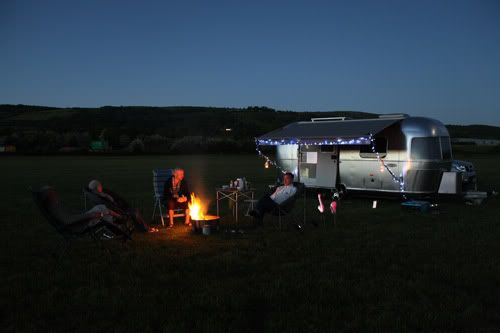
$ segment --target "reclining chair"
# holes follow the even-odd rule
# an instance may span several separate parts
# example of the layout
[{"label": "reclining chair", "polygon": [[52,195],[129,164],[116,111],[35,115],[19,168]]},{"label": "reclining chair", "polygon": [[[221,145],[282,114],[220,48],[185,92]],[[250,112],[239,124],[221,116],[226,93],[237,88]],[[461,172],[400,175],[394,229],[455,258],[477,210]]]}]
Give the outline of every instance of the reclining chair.
[{"label": "reclining chair", "polygon": [[110,195],[114,201],[109,200],[102,196],[100,196],[91,191],[88,187],[84,187],[83,191],[85,198],[85,208],[87,208],[87,198],[92,204],[96,205],[101,204],[106,205],[106,207],[122,215],[127,215],[127,210],[131,207],[128,202],[117,194],[110,190],[103,187],[103,193]]},{"label": "reclining chair", "polygon": [[[109,209],[119,214],[123,217],[123,221],[126,222],[130,221],[133,223],[135,228],[139,228],[143,231],[147,231],[148,227],[143,220],[138,210],[132,208],[128,202],[123,198],[114,192],[106,188],[103,188],[103,192],[113,198],[114,201],[112,201],[103,196],[98,195],[92,191],[86,186],[83,190],[85,205],[85,210],[87,207],[87,198],[93,205],[105,205]],[[126,226],[131,229],[131,226]]]},{"label": "reclining chair", "polygon": [[[278,218],[278,224],[280,231],[282,228],[282,224],[283,220],[287,220],[288,224],[292,223],[296,225],[301,228],[301,225],[305,222],[305,201],[303,206],[303,216],[299,216],[296,214],[294,214],[294,209],[298,200],[302,198],[305,200],[305,184],[298,182],[292,183],[297,190],[295,194],[277,206],[270,214]],[[275,191],[273,189],[271,193]]]},{"label": "reclining chair", "polygon": [[120,238],[124,240],[131,239],[129,231],[122,225],[104,220],[102,214],[96,213],[84,213],[76,214],[70,213],[62,207],[59,197],[54,188],[48,186],[44,186],[37,190],[32,190],[33,197],[36,204],[43,215],[55,229],[58,233],[62,235],[66,241],[72,239],[88,235],[95,240],[115,238]]}]

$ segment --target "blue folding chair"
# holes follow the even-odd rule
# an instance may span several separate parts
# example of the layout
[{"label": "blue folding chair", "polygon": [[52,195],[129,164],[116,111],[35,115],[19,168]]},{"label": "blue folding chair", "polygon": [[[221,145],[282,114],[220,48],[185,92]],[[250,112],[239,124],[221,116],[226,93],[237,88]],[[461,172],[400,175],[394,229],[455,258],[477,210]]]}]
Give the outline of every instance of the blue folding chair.
[{"label": "blue folding chair", "polygon": [[[162,225],[165,226],[164,217],[168,217],[168,210],[163,208],[163,197],[165,182],[171,177],[173,173],[173,169],[154,169],[153,172],[153,178],[154,200],[154,206],[152,220],[154,221],[158,209]],[[174,217],[185,217],[184,210],[178,209],[174,211]]]}]

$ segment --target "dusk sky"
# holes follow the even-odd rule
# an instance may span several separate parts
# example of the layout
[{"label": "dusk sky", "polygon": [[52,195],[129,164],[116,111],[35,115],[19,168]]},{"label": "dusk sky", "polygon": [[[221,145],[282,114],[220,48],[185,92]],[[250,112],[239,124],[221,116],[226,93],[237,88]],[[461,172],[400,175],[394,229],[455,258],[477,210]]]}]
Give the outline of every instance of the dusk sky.
[{"label": "dusk sky", "polygon": [[270,1],[116,1],[112,0],[86,1],[39,1],[1,0],[0,5],[0,104],[27,104],[69,107],[96,107],[106,105],[134,105],[165,106],[180,105],[229,107],[266,106],[281,110],[306,111],[354,110],[377,113],[405,113],[436,118],[447,124],[487,124],[500,126],[500,0],[435,1]]}]

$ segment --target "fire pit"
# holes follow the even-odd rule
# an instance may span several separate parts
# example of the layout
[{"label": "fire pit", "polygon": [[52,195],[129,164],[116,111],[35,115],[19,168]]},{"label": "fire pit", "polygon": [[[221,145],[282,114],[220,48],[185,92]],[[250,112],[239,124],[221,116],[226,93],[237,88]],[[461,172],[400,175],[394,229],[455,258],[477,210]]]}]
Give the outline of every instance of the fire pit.
[{"label": "fire pit", "polygon": [[210,234],[210,233],[218,230],[219,226],[219,216],[213,215],[205,215],[203,217],[191,220],[192,228],[193,232],[197,233]]},{"label": "fire pit", "polygon": [[193,232],[198,233],[203,232],[203,234],[208,235],[212,232],[218,230],[219,226],[219,216],[213,215],[205,215],[202,203],[200,199],[193,193],[191,196],[191,201],[189,204],[190,213],[192,228]]}]

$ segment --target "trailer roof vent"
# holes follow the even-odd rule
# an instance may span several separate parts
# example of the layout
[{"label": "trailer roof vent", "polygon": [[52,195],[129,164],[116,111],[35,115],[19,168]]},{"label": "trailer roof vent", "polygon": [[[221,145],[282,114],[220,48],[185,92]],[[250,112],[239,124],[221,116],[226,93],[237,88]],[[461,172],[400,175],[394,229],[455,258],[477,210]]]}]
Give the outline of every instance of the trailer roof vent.
[{"label": "trailer roof vent", "polygon": [[402,118],[406,118],[411,117],[407,114],[403,113],[395,113],[391,114],[380,114],[379,117],[381,119],[393,119]]},{"label": "trailer roof vent", "polygon": [[352,118],[346,117],[325,117],[323,118],[311,118],[311,121],[314,122],[331,121],[340,121],[349,120]]}]

